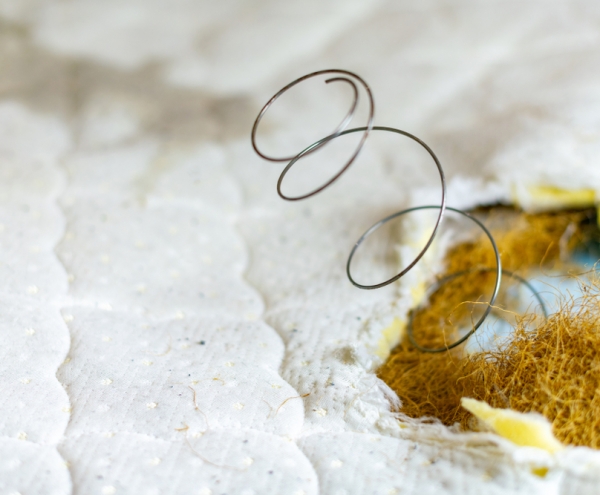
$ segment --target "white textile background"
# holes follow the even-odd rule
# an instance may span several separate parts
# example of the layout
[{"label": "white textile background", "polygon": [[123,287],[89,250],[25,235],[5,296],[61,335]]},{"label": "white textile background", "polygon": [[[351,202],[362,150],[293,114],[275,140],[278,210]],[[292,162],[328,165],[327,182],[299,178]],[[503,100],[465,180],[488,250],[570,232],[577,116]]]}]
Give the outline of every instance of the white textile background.
[{"label": "white textile background", "polygon": [[[408,160],[397,163],[396,141],[368,148],[340,183],[306,203],[284,203],[274,192],[280,166],[260,160],[249,147],[249,133],[254,117],[267,98],[290,80],[310,71],[334,67],[356,71],[370,83],[376,98],[376,123],[413,131],[435,149],[447,169],[451,205],[462,207],[484,202],[510,201],[517,184],[600,189],[600,4],[595,1],[403,1],[306,0],[302,2],[158,0],[0,0],[0,494],[137,494],[260,495],[598,493],[600,455],[588,449],[569,449],[554,458],[532,449],[518,449],[487,434],[457,434],[439,425],[399,424],[391,410],[397,399],[374,375],[381,330],[410,305],[410,281],[378,291],[361,291],[350,286],[343,271],[349,247],[370,224],[406,205],[437,201],[436,181]],[[282,107],[299,120],[310,101],[299,100]],[[264,142],[281,142],[280,127],[265,127]],[[331,107],[314,105],[312,118],[330,119]],[[550,468],[544,477],[532,472],[541,465]]]}]

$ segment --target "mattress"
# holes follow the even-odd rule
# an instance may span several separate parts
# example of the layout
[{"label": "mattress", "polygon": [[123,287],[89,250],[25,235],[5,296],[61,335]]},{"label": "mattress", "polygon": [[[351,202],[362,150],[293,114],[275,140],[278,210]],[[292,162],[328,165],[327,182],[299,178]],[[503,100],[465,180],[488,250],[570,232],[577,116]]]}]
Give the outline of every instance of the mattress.
[{"label": "mattress", "polygon": [[[436,423],[398,422],[398,397],[374,374],[400,336],[383,331],[412,308],[417,280],[435,269],[435,259],[402,281],[376,291],[360,291],[347,281],[344,264],[354,242],[372,223],[402,208],[440,202],[439,178],[429,158],[401,138],[375,135],[339,183],[305,202],[282,202],[274,188],[283,166],[261,160],[249,146],[252,122],[267,99],[294,78],[315,70],[340,67],[360,74],[374,91],[376,125],[390,125],[417,134],[437,152],[448,177],[448,204],[460,208],[502,202],[530,209],[594,204],[600,192],[600,51],[600,7],[594,1],[380,1],[230,2],[146,0],[62,1],[0,0],[0,273],[1,307],[0,488],[5,494],[262,494],[597,493],[600,454],[584,447],[568,448],[556,454],[514,445],[491,433],[461,433]],[[294,154],[347,112],[346,94],[309,90],[284,100],[260,136],[266,146]],[[316,176],[299,174],[296,185],[307,188]],[[408,238],[417,238],[427,226],[415,224]]]}]

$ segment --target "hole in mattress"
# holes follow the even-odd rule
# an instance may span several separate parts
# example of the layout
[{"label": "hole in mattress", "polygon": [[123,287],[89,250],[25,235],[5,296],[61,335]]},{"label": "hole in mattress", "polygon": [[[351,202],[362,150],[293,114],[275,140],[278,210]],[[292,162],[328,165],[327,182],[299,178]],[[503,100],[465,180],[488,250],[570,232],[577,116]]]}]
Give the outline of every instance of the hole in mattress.
[{"label": "hole in mattress", "polygon": [[[509,207],[490,207],[473,211],[493,233],[501,253],[503,269],[511,271],[528,282],[504,275],[499,296],[488,319],[466,343],[447,352],[432,354],[419,351],[405,338],[393,349],[377,375],[398,394],[402,404],[400,412],[412,418],[436,417],[446,425],[458,424],[464,430],[477,429],[477,423],[469,412],[461,406],[461,397],[468,397],[484,401],[493,407],[540,413],[548,419],[556,437],[564,443],[600,448],[600,428],[592,418],[600,417],[600,398],[596,392],[600,387],[600,283],[595,265],[600,257],[600,234],[596,209],[590,209],[528,214]],[[471,328],[475,309],[485,303],[495,280],[495,274],[480,267],[495,268],[493,252],[482,238],[462,239],[447,249],[440,277],[467,271],[439,287],[413,313],[413,334],[418,343],[429,348],[443,346]],[[544,318],[540,299],[549,317]]]}]

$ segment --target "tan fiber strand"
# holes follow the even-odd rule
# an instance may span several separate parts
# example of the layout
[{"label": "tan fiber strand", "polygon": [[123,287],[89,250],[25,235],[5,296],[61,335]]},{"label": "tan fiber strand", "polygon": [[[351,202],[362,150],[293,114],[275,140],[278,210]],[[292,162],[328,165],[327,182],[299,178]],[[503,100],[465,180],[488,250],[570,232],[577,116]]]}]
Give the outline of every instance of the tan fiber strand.
[{"label": "tan fiber strand", "polygon": [[[555,436],[564,443],[600,448],[600,285],[597,280],[582,282],[583,296],[577,300],[565,295],[560,310],[544,321],[531,314],[517,318],[513,335],[496,349],[466,355],[461,347],[444,353],[432,354],[419,352],[406,341],[393,350],[388,360],[377,373],[398,395],[402,403],[401,412],[412,418],[434,417],[449,425],[459,423],[463,429],[475,429],[477,425],[471,414],[461,407],[460,398],[467,397],[482,400],[494,407],[513,409],[522,412],[537,411],[551,422]],[[488,212],[488,218],[501,251],[503,266],[526,277],[528,269],[557,269],[565,255],[564,250],[578,245],[585,233],[580,226],[587,212],[569,212],[552,214],[528,215],[507,210],[494,219],[495,212]],[[473,305],[460,304],[466,300],[483,300],[490,284],[489,273],[475,272],[442,286],[430,299],[430,304],[415,315],[415,338],[429,346],[443,345],[461,319],[472,317]],[[473,242],[458,245],[447,254],[445,274],[493,264],[493,254],[485,244]]]}]

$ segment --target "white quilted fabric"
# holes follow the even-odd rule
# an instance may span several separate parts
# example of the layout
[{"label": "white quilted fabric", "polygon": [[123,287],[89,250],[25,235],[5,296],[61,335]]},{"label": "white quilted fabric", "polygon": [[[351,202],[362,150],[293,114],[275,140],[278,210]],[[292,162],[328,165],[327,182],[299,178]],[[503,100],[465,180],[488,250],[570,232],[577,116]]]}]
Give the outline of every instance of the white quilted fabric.
[{"label": "white quilted fabric", "polygon": [[[274,192],[280,166],[260,160],[248,146],[252,120],[268,96],[299,74],[330,67],[348,68],[362,75],[374,89],[377,123],[406,129],[425,139],[439,155],[448,174],[450,204],[460,207],[512,200],[517,184],[600,189],[596,158],[600,143],[600,72],[598,58],[600,10],[594,1],[521,2],[460,0],[438,2],[380,1],[231,2],[146,0],[0,0],[0,330],[2,337],[0,368],[0,494],[261,494],[315,494],[597,493],[600,454],[588,449],[570,448],[555,457],[533,449],[517,448],[489,434],[458,434],[440,425],[400,422],[391,411],[398,398],[374,375],[382,329],[407,312],[415,282],[433,270],[431,263],[400,284],[376,291],[361,291],[348,284],[344,269],[349,248],[369,225],[404,206],[438,202],[440,181],[423,151],[397,137],[373,136],[360,159],[337,185],[307,202],[285,203]],[[299,151],[289,122],[315,136],[344,113],[347,102],[300,92],[298,98],[286,99],[263,129],[262,144]],[[413,224],[398,252],[409,255],[425,227]],[[395,261],[376,261],[371,275],[378,279],[396,268]],[[308,172],[295,183],[307,188],[314,177]]]}]

